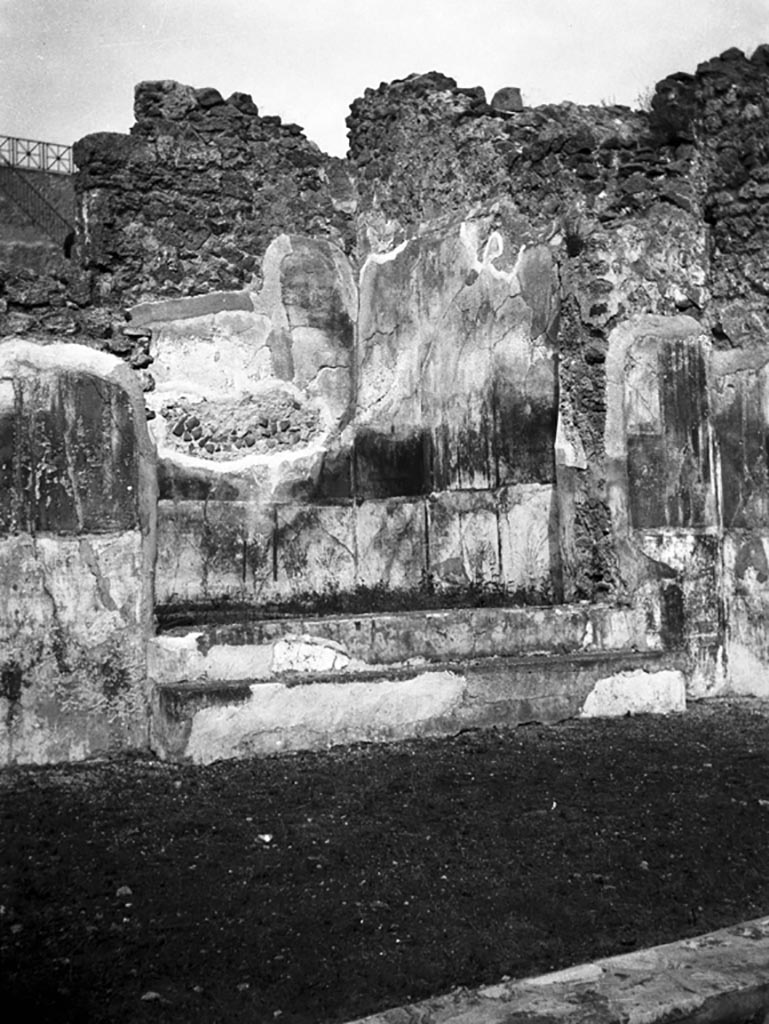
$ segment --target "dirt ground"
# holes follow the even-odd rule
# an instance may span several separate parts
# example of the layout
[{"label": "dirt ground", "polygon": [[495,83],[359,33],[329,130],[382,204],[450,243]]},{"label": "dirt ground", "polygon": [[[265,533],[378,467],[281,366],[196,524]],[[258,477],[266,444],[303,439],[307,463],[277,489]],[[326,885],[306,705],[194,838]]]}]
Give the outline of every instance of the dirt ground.
[{"label": "dirt ground", "polygon": [[129,758],[75,766],[6,769],[0,777],[0,1003],[5,1021],[116,1022],[319,1024],[346,1020],[444,991],[538,973],[769,914],[769,709],[746,700],[693,706],[685,715],[564,723],[401,743],[193,767]]}]

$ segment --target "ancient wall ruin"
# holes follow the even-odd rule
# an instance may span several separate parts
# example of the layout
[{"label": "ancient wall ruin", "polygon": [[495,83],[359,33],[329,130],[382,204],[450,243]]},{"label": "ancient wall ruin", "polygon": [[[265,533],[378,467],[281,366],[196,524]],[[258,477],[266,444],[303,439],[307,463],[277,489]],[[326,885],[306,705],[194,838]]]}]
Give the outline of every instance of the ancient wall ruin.
[{"label": "ancient wall ruin", "polygon": [[[677,652],[690,695],[761,690],[769,662],[769,564],[767,276],[769,213],[769,46],[748,57],[736,50],[658,83],[649,111],[563,104],[524,109],[515,89],[491,97],[435,72],[368,89],[350,108],[348,159],[329,158],[297,127],[260,114],[250,98],[160,81],[139,85],[132,133],[89,136],[75,146],[79,219],[70,283],[61,284],[68,338],[124,359],[139,379],[157,459],[158,533],[154,605],[161,627],[201,616],[378,612],[466,606],[631,609],[636,616],[631,634],[599,640],[590,624],[580,651]],[[40,342],[58,341],[56,324],[20,302],[1,329]],[[537,649],[569,654],[544,617]]]},{"label": "ancient wall ruin", "polygon": [[152,627],[156,489],[154,455],[147,433],[141,391],[130,370],[113,356],[75,345],[38,346],[24,341],[8,341],[0,347],[0,506],[0,680],[4,710],[0,757],[3,761],[75,759],[146,744],[148,730],[146,650]]}]

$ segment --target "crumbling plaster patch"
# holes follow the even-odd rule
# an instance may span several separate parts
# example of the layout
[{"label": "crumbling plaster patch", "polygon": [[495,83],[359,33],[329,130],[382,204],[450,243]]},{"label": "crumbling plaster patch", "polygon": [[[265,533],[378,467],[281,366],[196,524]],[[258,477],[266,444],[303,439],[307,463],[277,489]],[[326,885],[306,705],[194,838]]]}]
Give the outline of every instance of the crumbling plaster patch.
[{"label": "crumbling plaster patch", "polygon": [[684,711],[686,707],[686,687],[684,675],[681,671],[666,670],[659,672],[624,672],[598,680],[584,702],[581,714],[582,718],[605,717],[616,717],[628,714],[650,713],[665,714]]},{"label": "crumbling plaster patch", "polygon": [[[154,331],[151,351],[156,388],[147,395],[148,406],[155,415],[150,425],[162,458],[170,464],[217,476],[240,476],[245,495],[264,501],[297,487],[306,487],[317,477],[324,454],[339,433],[350,407],[352,382],[351,351],[353,325],[357,314],[357,289],[347,257],[331,243],[280,234],[264,255],[261,284],[248,292],[249,310],[228,307],[224,293],[215,296],[215,308],[209,312],[201,305],[203,297],[157,303],[158,319],[153,319],[150,303],[141,307],[142,320]],[[184,315],[188,303],[197,315]]]},{"label": "crumbling plaster patch", "polygon": [[321,749],[336,744],[404,738],[409,736],[440,734],[438,722],[454,716],[459,710],[466,687],[464,676],[446,672],[429,672],[405,680],[347,683],[314,683],[289,687],[282,683],[259,683],[251,687],[251,701],[231,706],[205,708],[195,713],[185,753],[194,763],[205,764],[223,758],[306,749]]}]

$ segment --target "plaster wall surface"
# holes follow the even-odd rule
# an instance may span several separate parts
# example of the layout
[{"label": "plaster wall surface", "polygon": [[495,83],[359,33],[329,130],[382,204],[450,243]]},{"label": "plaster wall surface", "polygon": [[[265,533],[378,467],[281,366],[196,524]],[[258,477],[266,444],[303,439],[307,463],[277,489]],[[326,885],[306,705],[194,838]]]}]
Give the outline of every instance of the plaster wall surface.
[{"label": "plaster wall surface", "polygon": [[[166,603],[224,599],[284,603],[357,588],[417,592],[428,582],[440,591],[480,586],[553,600],[557,573],[553,450],[557,384],[552,332],[557,307],[555,270],[548,246],[532,242],[525,222],[502,207],[494,213],[448,224],[385,258],[370,257],[361,274],[360,301],[348,259],[330,244],[284,236],[268,247],[260,291],[212,295],[211,312],[204,313],[200,298],[139,306],[139,322],[152,330],[155,388],[147,399],[161,459],[159,600]],[[503,229],[491,226],[504,215],[510,223]]]},{"label": "plaster wall surface", "polygon": [[[178,615],[349,612],[468,603],[612,606],[634,612],[625,651],[681,653],[689,695],[765,690],[767,547],[766,239],[769,166],[769,46],[748,57],[736,50],[658,83],[649,112],[563,105],[524,109],[487,103],[484,93],[433,71],[367,90],[350,108],[350,157],[338,162],[320,153],[297,126],[260,114],[250,97],[160,81],[138,86],[132,135],[91,135],[76,147],[79,218],[74,261],[66,274],[0,278],[0,336],[66,337],[119,354],[143,392],[127,401],[94,382],[102,371],[9,371],[0,378],[0,469],[8,498],[0,507],[9,552],[37,579],[40,539],[63,537],[56,558],[91,565],[109,556],[81,539],[108,530],[143,538],[123,556],[139,565],[145,587],[155,565],[155,609],[164,628]],[[267,686],[278,663],[354,674],[359,655],[338,626],[306,627],[253,639],[253,663]],[[241,644],[217,642],[204,652],[195,642],[161,654],[202,683],[209,672],[248,681]],[[605,707],[658,691],[631,667],[596,675],[573,708]],[[142,495],[159,494],[158,562],[150,557],[153,509],[127,501],[128,423],[143,452],[145,406],[159,460],[139,457]],[[504,611],[457,627],[467,653],[467,633],[504,634]],[[457,723],[457,703],[436,706],[411,722]],[[679,666],[667,667],[661,701],[680,705]],[[561,651],[555,615],[538,635],[544,651]],[[434,642],[434,622],[420,626],[421,657]],[[90,571],[107,612],[103,571]],[[344,717],[329,689],[319,703]]]},{"label": "plaster wall surface", "polygon": [[2,715],[0,758],[5,763],[77,759],[112,750],[147,746],[146,646],[151,631],[156,487],[154,456],[146,431],[140,390],[130,371],[116,358],[78,346],[41,346],[10,341],[0,345],[0,603],[0,668]]}]

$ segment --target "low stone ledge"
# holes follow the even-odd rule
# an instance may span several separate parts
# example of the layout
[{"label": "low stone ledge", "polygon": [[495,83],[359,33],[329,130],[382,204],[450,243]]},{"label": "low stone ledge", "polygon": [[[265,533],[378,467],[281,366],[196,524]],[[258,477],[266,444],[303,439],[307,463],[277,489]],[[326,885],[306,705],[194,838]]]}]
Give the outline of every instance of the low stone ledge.
[{"label": "low stone ledge", "polygon": [[[371,663],[397,663],[419,655],[429,660],[464,659],[497,655],[534,654],[572,658],[577,654],[601,651],[659,650],[662,644],[656,634],[647,634],[643,609],[589,604],[440,609],[325,616],[311,615],[205,623],[195,628],[198,649],[204,654],[214,646],[261,645],[274,642],[287,634],[309,635],[341,644],[350,656]],[[192,625],[168,628],[157,638],[190,636]]]},{"label": "low stone ledge", "polygon": [[695,1024],[747,1021],[769,1010],[769,918],[765,917],[704,935],[609,958],[534,978],[507,982],[470,991],[461,989],[438,998],[388,1010],[357,1020],[354,1024],[497,1024],[514,1021],[518,1024],[581,1024],[588,1019],[594,1024]]},{"label": "low stone ledge", "polygon": [[227,311],[253,311],[253,304],[249,293],[244,291],[214,292],[196,296],[140,303],[130,308],[128,312],[131,327],[140,327],[150,324],[202,316]]},{"label": "low stone ledge", "polygon": [[[636,694],[631,711],[665,712],[684,710],[676,696],[683,693],[683,674],[674,655],[658,652],[615,651],[573,656],[517,656],[392,666],[376,666],[351,672],[315,673],[296,672],[237,682],[204,679],[155,685],[151,746],[162,759],[210,763],[216,760],[289,751],[318,749],[358,742],[383,742],[416,737],[452,735],[463,729],[515,725],[533,722],[551,723],[578,716],[603,680],[620,678],[624,672],[637,683],[647,681],[655,700],[647,706]],[[637,686],[642,699],[647,687]]]}]

